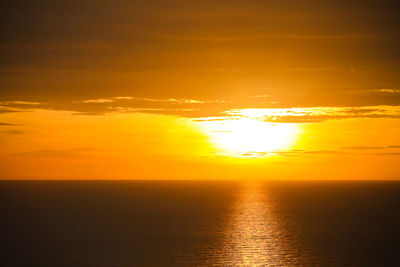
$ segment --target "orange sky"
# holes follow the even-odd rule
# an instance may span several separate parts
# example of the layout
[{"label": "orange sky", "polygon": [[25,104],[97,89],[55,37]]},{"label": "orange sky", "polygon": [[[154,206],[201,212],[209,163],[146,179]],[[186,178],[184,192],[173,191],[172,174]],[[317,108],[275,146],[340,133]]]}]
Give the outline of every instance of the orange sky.
[{"label": "orange sky", "polygon": [[8,3],[1,6],[0,70],[0,179],[297,179],[399,179],[400,147],[400,24],[397,1],[358,0],[342,1],[261,1],[257,0],[241,1],[152,0],[148,1],[56,1],[41,0],[26,4]]},{"label": "orange sky", "polygon": [[[41,109],[1,114],[3,121],[13,122],[13,125],[3,125],[0,134],[1,151],[0,170],[3,179],[234,179],[238,178],[289,179],[399,179],[398,167],[400,152],[400,144],[398,140],[400,129],[399,121],[395,118],[375,118],[369,110],[375,109],[382,113],[399,113],[399,108],[382,106],[365,108],[367,115],[362,118],[352,118],[351,114],[337,120],[335,113],[331,115],[332,119],[323,117],[325,121],[307,122],[284,122],[272,123],[264,118],[240,115],[212,118],[191,119],[175,116],[131,112],[127,113],[114,112],[102,115],[77,115],[69,111],[56,111]],[[313,109],[314,113],[322,112],[317,109]],[[356,113],[363,113],[360,108]],[[311,115],[298,115],[302,117]]]}]

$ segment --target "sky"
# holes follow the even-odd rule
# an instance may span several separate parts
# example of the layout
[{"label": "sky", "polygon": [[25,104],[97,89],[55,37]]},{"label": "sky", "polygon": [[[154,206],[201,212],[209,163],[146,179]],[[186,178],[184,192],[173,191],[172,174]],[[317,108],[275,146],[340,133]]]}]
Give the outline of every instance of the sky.
[{"label": "sky", "polygon": [[398,1],[358,0],[317,1],[259,0],[190,0],[106,1],[100,0],[56,1],[3,1],[0,6],[0,179],[400,179],[400,50],[400,22]]}]

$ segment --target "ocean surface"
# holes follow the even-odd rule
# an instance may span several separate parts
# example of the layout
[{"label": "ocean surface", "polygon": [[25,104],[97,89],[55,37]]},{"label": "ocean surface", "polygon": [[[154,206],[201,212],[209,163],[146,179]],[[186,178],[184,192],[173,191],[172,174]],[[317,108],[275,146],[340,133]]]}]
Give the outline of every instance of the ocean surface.
[{"label": "ocean surface", "polygon": [[400,266],[400,182],[380,181],[351,182],[347,181],[289,182],[185,181],[1,181],[0,185],[1,247],[0,266],[154,266],[344,266]]}]

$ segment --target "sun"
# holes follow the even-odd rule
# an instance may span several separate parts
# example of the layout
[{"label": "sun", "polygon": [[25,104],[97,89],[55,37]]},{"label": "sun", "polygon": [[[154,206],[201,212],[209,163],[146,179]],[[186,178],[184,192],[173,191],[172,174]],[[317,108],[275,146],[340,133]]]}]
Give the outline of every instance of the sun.
[{"label": "sun", "polygon": [[296,124],[283,123],[275,123],[265,122],[257,118],[238,118],[240,119],[226,118],[228,119],[208,121],[203,122],[203,127],[209,137],[210,142],[223,154],[235,157],[262,157],[275,152],[287,149],[295,142],[298,131],[298,128]]}]

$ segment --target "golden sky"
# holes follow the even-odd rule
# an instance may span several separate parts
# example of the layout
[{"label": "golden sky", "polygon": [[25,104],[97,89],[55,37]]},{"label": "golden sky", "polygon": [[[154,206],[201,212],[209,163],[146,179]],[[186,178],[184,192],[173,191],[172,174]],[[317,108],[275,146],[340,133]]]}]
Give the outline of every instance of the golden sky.
[{"label": "golden sky", "polygon": [[400,32],[399,5],[397,1],[358,0],[340,1],[217,0],[81,1],[40,1],[1,3],[0,75],[0,179],[282,179],[399,179],[400,147]]}]

